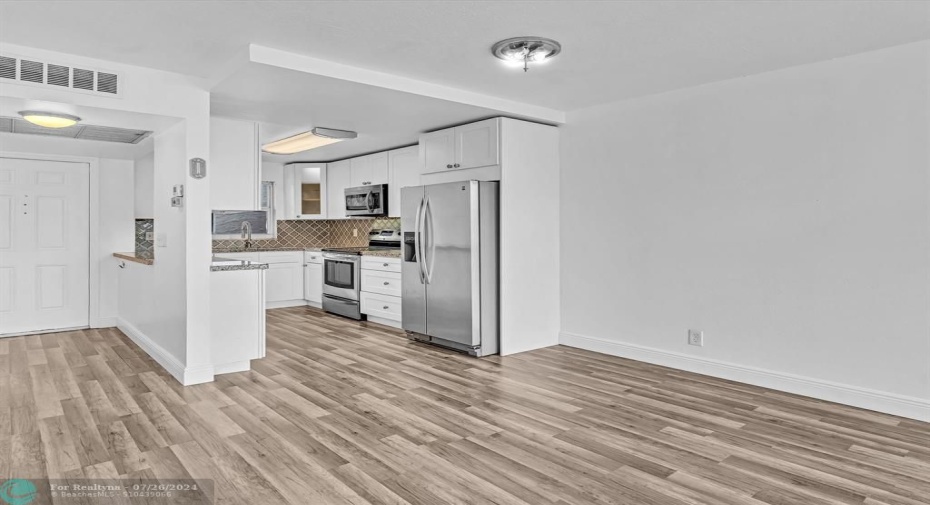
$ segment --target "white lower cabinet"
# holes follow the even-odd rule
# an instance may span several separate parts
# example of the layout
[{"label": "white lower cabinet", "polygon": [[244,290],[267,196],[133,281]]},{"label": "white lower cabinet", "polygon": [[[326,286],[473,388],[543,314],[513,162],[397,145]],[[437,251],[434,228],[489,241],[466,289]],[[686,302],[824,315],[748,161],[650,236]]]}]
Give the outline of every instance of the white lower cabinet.
[{"label": "white lower cabinet", "polygon": [[312,304],[321,305],[322,301],[323,271],[322,253],[307,251],[305,253],[304,276],[304,299]]},{"label": "white lower cabinet", "polygon": [[400,258],[372,257],[362,257],[361,268],[361,283],[360,306],[361,312],[377,322],[382,322],[393,326],[400,327],[402,294]]},{"label": "white lower cabinet", "polygon": [[266,273],[266,304],[273,304],[279,302],[284,302],[303,299],[303,278],[302,265],[299,263],[270,263]]},{"label": "white lower cabinet", "polygon": [[401,298],[396,296],[389,296],[366,292],[362,292],[360,298],[361,308],[361,312],[368,315],[369,317],[373,316],[398,322],[398,324],[401,320]]}]

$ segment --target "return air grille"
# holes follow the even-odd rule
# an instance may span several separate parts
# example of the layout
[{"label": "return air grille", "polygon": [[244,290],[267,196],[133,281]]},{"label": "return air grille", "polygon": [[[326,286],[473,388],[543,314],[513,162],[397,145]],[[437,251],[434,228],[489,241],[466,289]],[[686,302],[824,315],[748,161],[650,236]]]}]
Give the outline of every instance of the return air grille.
[{"label": "return air grille", "polygon": [[74,126],[63,128],[46,128],[34,125],[22,119],[13,117],[0,117],[0,132],[58,137],[129,144],[137,144],[152,133],[152,131],[119,128],[103,126],[78,124]]},{"label": "return air grille", "polygon": [[20,67],[20,80],[35,83],[43,83],[44,69],[44,63],[26,60],[21,60]]},{"label": "return air grille", "polygon": [[59,65],[49,64],[47,68],[47,84],[51,85],[69,87],[70,83],[70,67],[63,66]]},{"label": "return air grille", "polygon": [[12,80],[16,78],[16,66],[17,60],[14,58],[4,56],[0,56],[0,78]]},{"label": "return air grille", "polygon": [[68,66],[0,55],[0,79],[5,79],[86,91],[113,96],[120,96],[120,79],[118,74],[81,68],[73,68]]}]

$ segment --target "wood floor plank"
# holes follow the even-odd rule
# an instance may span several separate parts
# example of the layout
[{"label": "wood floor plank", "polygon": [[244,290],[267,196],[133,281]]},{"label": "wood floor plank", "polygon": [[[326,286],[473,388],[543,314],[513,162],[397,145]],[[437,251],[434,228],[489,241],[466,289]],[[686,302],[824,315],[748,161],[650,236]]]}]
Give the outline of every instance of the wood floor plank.
[{"label": "wood floor plank", "polygon": [[307,307],[268,310],[267,355],[247,372],[219,375],[213,383],[183,387],[121,332],[110,328],[0,339],[0,477],[60,478],[194,479],[206,486],[216,504],[353,504],[428,505],[469,503],[519,505],[666,505],[689,504],[738,505],[928,505],[930,493],[930,424],[562,346],[481,360],[407,340],[400,331],[372,323],[347,320]]}]

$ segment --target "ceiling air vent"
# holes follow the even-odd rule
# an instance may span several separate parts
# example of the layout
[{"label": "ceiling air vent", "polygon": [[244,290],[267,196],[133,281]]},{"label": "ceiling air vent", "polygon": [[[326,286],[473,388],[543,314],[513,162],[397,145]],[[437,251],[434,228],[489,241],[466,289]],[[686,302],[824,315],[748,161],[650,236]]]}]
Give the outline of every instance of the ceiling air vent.
[{"label": "ceiling air vent", "polygon": [[46,82],[50,85],[69,87],[70,85],[70,67],[52,64],[48,64],[47,69],[47,77]]},{"label": "ceiling air vent", "polygon": [[11,79],[16,79],[16,59],[14,58],[4,56],[0,56],[0,78]]},{"label": "ceiling air vent", "polygon": [[20,80],[23,81],[37,83],[44,83],[44,63],[26,60],[21,60],[20,65]]},{"label": "ceiling air vent", "polygon": [[103,126],[78,124],[73,126],[62,128],[46,128],[34,125],[20,118],[0,116],[0,132],[58,137],[129,144],[137,144],[150,135],[152,131],[119,128]]},{"label": "ceiling air vent", "polygon": [[73,68],[69,66],[0,55],[0,78],[21,81],[19,82],[45,85],[104,94],[112,96],[120,96],[119,75],[115,73],[81,68]]},{"label": "ceiling air vent", "polygon": [[90,70],[75,68],[74,67],[73,72],[72,88],[93,91],[94,89],[94,72]]},{"label": "ceiling air vent", "polygon": [[97,84],[96,91],[105,93],[116,94],[118,90],[117,83],[118,85],[118,78],[116,74],[101,72],[97,72]]}]

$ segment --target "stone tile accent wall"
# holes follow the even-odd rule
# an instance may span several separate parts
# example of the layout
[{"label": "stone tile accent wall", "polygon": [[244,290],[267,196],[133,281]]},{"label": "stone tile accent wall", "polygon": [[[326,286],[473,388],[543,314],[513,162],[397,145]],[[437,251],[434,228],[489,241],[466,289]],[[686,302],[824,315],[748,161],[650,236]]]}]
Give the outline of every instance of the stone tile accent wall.
[{"label": "stone tile accent wall", "polygon": [[[154,259],[154,219],[135,219],[135,255],[140,258],[149,259]],[[151,234],[151,239],[147,239],[146,234]]]},{"label": "stone tile accent wall", "polygon": [[[259,250],[320,248],[325,247],[360,247],[367,246],[370,229],[400,229],[400,218],[360,218],[346,220],[283,220],[277,222],[277,236],[273,239],[255,239],[252,249]],[[213,240],[213,251],[230,251],[244,249],[244,240]],[[353,236],[353,229],[357,229],[357,236]]]}]

